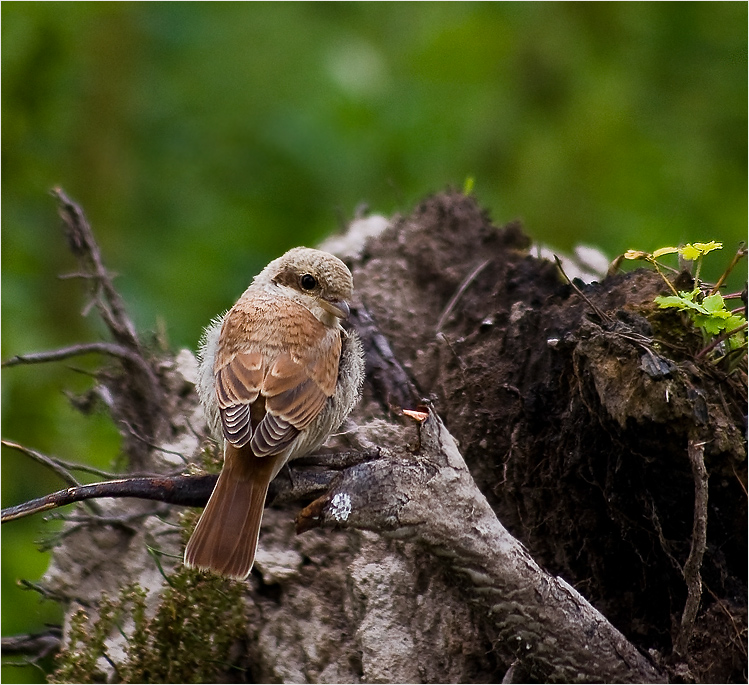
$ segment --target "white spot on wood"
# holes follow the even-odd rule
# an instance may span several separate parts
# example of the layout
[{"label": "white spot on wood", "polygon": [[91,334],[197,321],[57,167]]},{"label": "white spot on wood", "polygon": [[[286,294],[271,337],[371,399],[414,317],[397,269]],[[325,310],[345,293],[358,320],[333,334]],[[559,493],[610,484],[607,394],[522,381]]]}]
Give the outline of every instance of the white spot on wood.
[{"label": "white spot on wood", "polygon": [[336,521],[343,521],[347,520],[352,510],[351,499],[349,495],[344,493],[337,493],[332,499],[330,513]]}]

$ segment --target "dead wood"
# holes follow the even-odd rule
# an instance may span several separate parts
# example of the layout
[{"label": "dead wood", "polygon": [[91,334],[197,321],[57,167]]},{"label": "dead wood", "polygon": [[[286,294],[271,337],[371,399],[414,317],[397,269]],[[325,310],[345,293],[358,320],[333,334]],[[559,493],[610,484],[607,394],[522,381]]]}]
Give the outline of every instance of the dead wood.
[{"label": "dead wood", "polygon": [[[596,285],[565,284],[555,264],[529,256],[529,242],[515,223],[498,230],[471,198],[451,192],[430,199],[374,237],[357,240],[357,225],[337,245],[353,272],[359,299],[353,315],[368,354],[366,394],[351,423],[329,446],[339,454],[301,460],[274,481],[276,499],[265,518],[255,569],[245,588],[245,641],[227,657],[234,667],[220,677],[259,682],[418,682],[557,681],[653,682],[664,679],[737,681],[746,670],[746,514],[745,373],[728,377],[694,354],[688,334],[675,334],[673,317],[655,311],[652,302],[663,282],[647,271],[615,275]],[[91,237],[71,242],[94,287],[92,295],[117,344],[124,348],[121,369],[105,368],[100,379],[113,399],[112,412],[124,432],[132,469],[154,474],[144,483],[132,478],[119,488],[145,487],[157,499],[174,502],[174,482],[202,498],[210,477],[165,475],[211,451],[194,391],[195,360],[191,352],[159,356],[142,347],[102,263]],[[100,500],[98,518],[69,524],[43,582],[44,591],[69,602],[68,621],[77,606],[91,606],[134,581],[149,590],[148,612],[155,612],[168,572],[178,571],[182,540],[176,508],[154,510],[138,500]],[[82,212],[59,191],[66,225],[88,226]],[[124,637],[118,633],[106,645],[110,663],[124,663]],[[429,418],[421,424],[400,412],[418,406]],[[99,484],[101,496],[115,486]]]}]

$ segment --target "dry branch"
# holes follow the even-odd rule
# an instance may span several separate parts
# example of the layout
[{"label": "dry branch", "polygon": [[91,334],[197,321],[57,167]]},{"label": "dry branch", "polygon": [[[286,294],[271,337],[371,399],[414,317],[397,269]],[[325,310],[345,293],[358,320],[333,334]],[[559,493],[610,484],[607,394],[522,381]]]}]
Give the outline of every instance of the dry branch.
[{"label": "dry branch", "polygon": [[184,506],[205,506],[217,479],[217,475],[204,475],[200,476],[155,477],[141,478],[125,478],[118,480],[74,486],[19,505],[2,509],[2,524],[27,516],[51,510],[63,506],[92,499],[107,498],[134,498],[157,501]]},{"label": "dry branch", "polygon": [[143,351],[134,324],[127,314],[122,298],[114,286],[111,276],[103,264],[100,249],[89,223],[81,207],[69,198],[60,187],[53,189],[52,194],[58,201],[58,211],[63,223],[71,252],[79,261],[81,268],[81,275],[89,283],[93,300],[102,319],[117,342],[134,351]]},{"label": "dry branch", "polygon": [[[111,275],[104,265],[99,246],[83,210],[60,188],[54,188],[51,194],[58,200],[58,212],[61,218],[70,249],[79,264],[81,278],[88,286],[92,303],[110,332],[116,344],[102,344],[94,343],[78,349],[82,352],[95,351],[119,357],[129,380],[125,388],[112,394],[122,397],[122,401],[114,407],[115,419],[131,424],[147,440],[154,438],[164,426],[164,393],[150,353],[142,344],[138,337],[135,326],[127,313],[123,300],[114,285]],[[65,350],[26,356],[26,361],[47,361],[57,355],[77,352],[75,347]],[[145,458],[144,449],[138,449],[137,442],[130,440],[129,455],[136,465]]]},{"label": "dry branch", "polygon": [[[217,474],[165,476],[153,474],[148,476],[126,476],[113,480],[82,485],[73,479],[70,487],[2,510],[1,522],[5,523],[75,503],[104,498],[133,498],[157,501],[176,506],[205,507],[217,480]],[[330,454],[318,454],[297,460],[286,477],[282,476],[273,481],[269,489],[267,505],[294,502],[319,495],[326,490],[342,469],[376,458],[380,453],[365,450]],[[72,475],[50,458],[26,447],[4,440],[3,445],[17,449],[50,468],[66,480],[72,479]]]},{"label": "dry branch", "polygon": [[708,476],[704,461],[704,452],[705,442],[692,438],[688,444],[688,455],[694,478],[694,519],[690,552],[683,570],[688,593],[674,650],[681,655],[686,655],[702,595],[702,587],[701,568],[707,544],[708,492]]},{"label": "dry branch", "polygon": [[93,353],[103,354],[122,359],[132,363],[141,370],[147,378],[155,378],[153,370],[149,364],[144,358],[142,353],[119,344],[99,342],[79,344],[59,349],[35,353],[28,353],[14,356],[2,362],[2,367],[12,367],[16,365],[46,363],[57,361]]}]

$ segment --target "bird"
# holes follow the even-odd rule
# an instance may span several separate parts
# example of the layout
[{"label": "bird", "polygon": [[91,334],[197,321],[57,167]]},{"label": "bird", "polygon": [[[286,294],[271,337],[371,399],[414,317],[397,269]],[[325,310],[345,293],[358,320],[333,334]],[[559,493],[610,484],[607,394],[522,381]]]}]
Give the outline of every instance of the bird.
[{"label": "bird", "polygon": [[353,292],[353,278],[346,264],[330,253],[298,246],[269,263],[255,278],[231,309],[206,327],[199,349],[198,391],[210,431],[223,447],[223,466],[211,496],[187,544],[184,555],[184,565],[240,580],[247,579],[253,566],[268,486],[287,462],[313,452],[346,419],[360,398],[364,375],[364,353],[356,331],[344,329],[341,324],[350,314],[349,302]]}]

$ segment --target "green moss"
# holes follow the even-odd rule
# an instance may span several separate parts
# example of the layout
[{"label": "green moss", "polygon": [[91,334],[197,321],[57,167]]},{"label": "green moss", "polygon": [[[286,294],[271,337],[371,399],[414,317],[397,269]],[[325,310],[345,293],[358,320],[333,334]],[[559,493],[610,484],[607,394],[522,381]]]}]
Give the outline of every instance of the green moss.
[{"label": "green moss", "polygon": [[[104,682],[105,676],[97,662],[103,657],[116,668],[119,681],[124,683],[217,682],[231,666],[229,652],[233,644],[245,634],[243,584],[185,568],[181,568],[167,579],[168,585],[152,618],[146,616],[146,592],[136,584],[124,588],[115,602],[104,596],[98,606],[99,616],[93,623],[83,609],[72,615],[69,645],[57,656],[57,669],[49,682]],[[115,663],[107,653],[105,639],[116,629],[122,630],[122,623],[127,616],[133,620],[133,628],[126,636],[125,661]]]},{"label": "green moss", "polygon": [[74,613],[71,619],[70,635],[68,646],[59,653],[57,659],[57,669],[48,680],[53,683],[67,683],[71,682],[84,683],[104,682],[104,674],[97,666],[97,661],[104,651],[103,644],[94,638],[94,632],[100,633],[105,627],[106,621],[103,615],[89,628],[89,618],[85,610],[81,609]]}]

